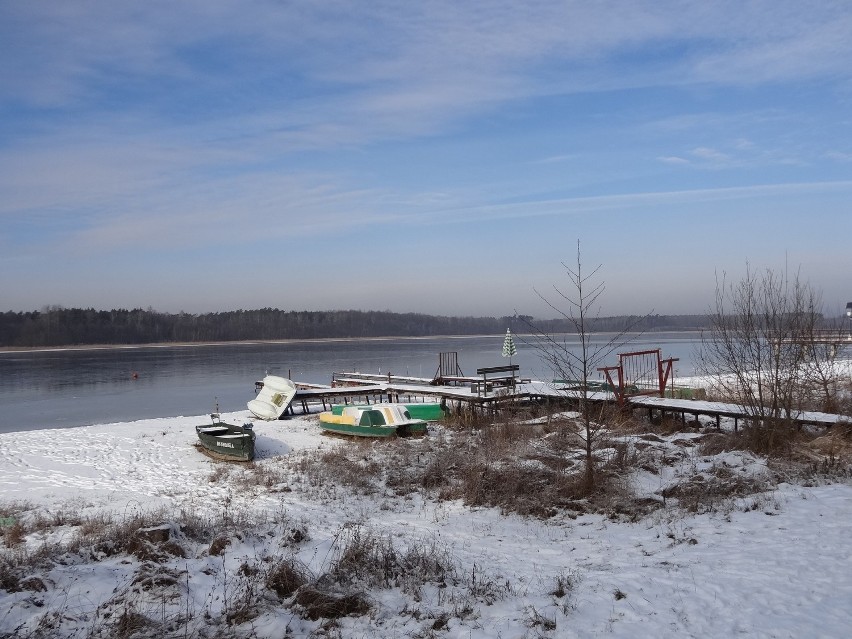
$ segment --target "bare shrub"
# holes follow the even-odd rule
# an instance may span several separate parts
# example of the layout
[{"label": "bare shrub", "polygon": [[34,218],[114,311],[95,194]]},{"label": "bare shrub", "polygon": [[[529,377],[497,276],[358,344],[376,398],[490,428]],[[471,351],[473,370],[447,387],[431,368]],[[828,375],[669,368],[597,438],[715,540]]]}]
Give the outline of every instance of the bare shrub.
[{"label": "bare shrub", "polygon": [[454,476],[457,470],[466,464],[465,458],[467,454],[463,447],[448,446],[432,452],[427,463],[424,468],[420,470],[417,477],[411,478],[414,485],[428,491],[432,491],[450,486],[454,483]]},{"label": "bare shrub", "polygon": [[150,631],[158,627],[158,623],[132,608],[133,607],[124,609],[113,627],[114,637],[117,639],[129,639],[134,637],[145,636],[140,634],[144,631]]},{"label": "bare shrub", "polygon": [[[186,558],[187,553],[178,541],[172,538],[170,526],[151,529],[140,529],[135,532],[123,549],[143,561],[166,562],[172,557]],[[164,533],[152,535],[151,532]]]},{"label": "bare shrub", "polygon": [[847,417],[847,423],[852,422],[852,381],[847,380],[837,380],[836,391],[836,395],[833,399],[836,412]]},{"label": "bare shrub", "polygon": [[353,441],[351,446],[336,448],[330,451],[315,451],[302,455],[294,465],[294,469],[301,473],[312,486],[330,485],[347,486],[364,494],[374,494],[378,488],[377,481],[381,473],[382,467],[376,460],[370,445],[392,444],[396,442],[367,442]]},{"label": "bare shrub", "polygon": [[[580,434],[582,427],[575,419],[558,418],[516,423],[503,414],[499,421],[480,424],[479,428],[449,430],[443,427],[435,430],[435,436],[418,440],[384,441],[378,450],[369,445],[338,447],[334,451],[302,457],[295,465],[313,487],[325,485],[332,491],[345,484],[369,494],[388,487],[398,496],[420,491],[442,500],[460,499],[469,505],[499,507],[503,512],[549,518],[564,509],[572,513],[597,511],[637,517],[658,503],[654,501],[632,504],[625,477],[639,461],[636,450],[616,438],[610,437],[611,427],[596,426],[596,447],[594,464],[598,475],[594,484],[588,482],[585,443]],[[623,420],[619,413],[612,413],[613,427],[620,428]]]},{"label": "bare shrub", "polygon": [[790,456],[799,433],[796,427],[783,420],[773,424],[774,420],[768,419],[759,424],[748,424],[742,429],[741,434],[746,449],[756,454],[768,456]]},{"label": "bare shrub", "polygon": [[489,574],[481,569],[477,570],[477,564],[474,563],[470,572],[465,579],[465,586],[468,596],[478,600],[482,600],[488,605],[493,605],[495,602],[511,592],[510,582],[493,576]]},{"label": "bare shrub", "polygon": [[232,594],[229,594],[225,610],[225,620],[228,625],[241,625],[254,619],[260,614],[259,599],[260,590],[264,585],[261,575],[261,569],[256,564],[246,561],[241,564],[237,572],[237,580]]},{"label": "bare shrub", "polygon": [[300,588],[309,582],[311,578],[310,574],[306,566],[291,557],[290,559],[279,561],[270,571],[266,579],[266,587],[276,593],[280,598],[285,599],[289,597]]},{"label": "bare shrub", "polygon": [[28,527],[31,531],[41,532],[55,528],[65,526],[71,527],[80,525],[83,521],[83,517],[78,510],[68,510],[64,507],[58,507],[54,510],[37,511],[33,514],[32,520]]},{"label": "bare shrub", "polygon": [[702,436],[698,442],[697,454],[701,455],[710,456],[725,452],[739,450],[747,450],[742,439],[738,433],[727,432],[708,433]]},{"label": "bare shrub", "polygon": [[0,502],[0,519],[4,519],[4,520],[20,518],[22,514],[34,510],[35,506],[30,502],[19,500],[13,500],[9,501],[4,501]]},{"label": "bare shrub", "polygon": [[561,573],[556,577],[554,589],[548,594],[559,599],[570,596],[574,591],[575,588],[579,581],[579,574],[575,572],[571,572],[567,574]]},{"label": "bare shrub", "polygon": [[[160,542],[147,540],[139,535],[140,531],[148,528],[162,527],[170,518],[166,510],[161,508],[151,511],[137,511],[121,519],[115,519],[113,514],[99,514],[90,519],[82,519],[75,535],[66,549],[73,551],[78,551],[84,548],[91,548],[98,554],[109,556],[126,552],[130,554],[141,553],[140,559],[152,559],[161,553],[156,547]],[[163,551],[170,555],[183,556],[183,551],[175,548]]]},{"label": "bare shrub", "polygon": [[491,417],[480,411],[466,407],[449,415],[442,420],[442,423],[447,430],[452,431],[461,431],[477,429],[486,426],[492,422]]},{"label": "bare shrub", "polygon": [[834,428],[816,433],[805,431],[791,431],[786,435],[785,454],[780,456],[777,445],[768,451],[763,439],[765,432],[761,429],[744,428],[738,433],[725,432],[717,433],[708,433],[700,440],[698,452],[702,455],[713,455],[728,451],[740,450],[767,456],[770,467],[774,469],[777,475],[806,481],[810,479],[842,479],[852,476],[852,428],[841,424]]},{"label": "bare shrub", "polygon": [[564,478],[557,477],[550,469],[535,467],[526,467],[515,465],[493,465],[481,464],[467,466],[467,471],[462,477],[463,484],[461,489],[465,502],[471,505],[499,506],[504,512],[514,512],[524,515],[551,516],[556,513],[553,509],[559,500],[553,497],[564,490],[566,500],[571,498],[570,482]]},{"label": "bare shrub", "polygon": [[484,580],[481,574],[477,580],[476,568],[470,580],[460,580],[457,576],[455,563],[446,551],[438,546],[437,542],[417,540],[399,548],[389,536],[355,525],[344,527],[340,533],[340,543],[327,573],[314,579],[307,567],[291,557],[276,561],[265,577],[264,586],[275,593],[282,599],[292,598],[291,604],[297,613],[309,619],[335,619],[345,616],[367,614],[373,607],[366,595],[366,591],[399,587],[404,592],[419,597],[421,585],[432,582],[446,588],[447,582],[457,585],[462,581],[467,596],[496,597],[499,589],[494,580]]},{"label": "bare shrub", "polygon": [[208,552],[210,556],[220,556],[224,553],[228,546],[230,546],[231,542],[230,538],[224,535],[219,535],[214,538],[209,547]]},{"label": "bare shrub", "polygon": [[20,581],[20,588],[23,590],[33,592],[45,592],[48,590],[44,580],[36,576],[29,576]]},{"label": "bare shrub", "polygon": [[131,583],[131,587],[137,590],[148,591],[174,586],[178,583],[183,573],[179,571],[167,568],[154,562],[144,561],[139,567]]},{"label": "bare shrub", "polygon": [[316,620],[321,618],[334,619],[346,616],[360,616],[368,613],[371,605],[363,593],[337,594],[321,591],[314,587],[308,586],[298,591],[295,598],[295,603],[300,606],[306,618]]},{"label": "bare shrub", "polygon": [[525,609],[525,625],[529,628],[539,628],[545,632],[550,632],[555,631],[557,627],[557,623],[555,619],[546,616],[540,613],[532,606],[527,606]]},{"label": "bare shrub", "polygon": [[20,521],[15,521],[15,523],[2,529],[2,535],[4,543],[7,547],[12,548],[21,544],[24,540],[26,536],[26,531],[23,525]]},{"label": "bare shrub", "polygon": [[176,516],[180,532],[190,540],[197,542],[203,542],[208,540],[213,536],[214,532],[219,526],[215,525],[213,518],[209,515],[203,514],[203,511],[182,509]]},{"label": "bare shrub", "polygon": [[818,435],[802,443],[799,449],[815,456],[829,465],[848,465],[852,460],[852,427],[845,425],[839,425],[831,430]]},{"label": "bare shrub", "polygon": [[572,327],[578,343],[559,335],[544,331],[528,320],[527,326],[533,336],[533,343],[543,364],[548,366],[556,379],[573,380],[575,388],[566,392],[565,399],[571,399],[578,407],[580,428],[577,432],[583,451],[585,493],[596,492],[597,474],[595,453],[606,424],[611,420],[605,403],[593,401],[589,381],[611,355],[628,341],[627,334],[636,328],[642,318],[632,318],[624,328],[600,341],[593,338],[599,299],[605,290],[604,282],[597,279],[600,265],[589,271],[584,267],[578,239],[575,264],[563,263],[567,278],[567,288],[554,285],[555,301],[535,291],[545,303]]},{"label": "bare shrub", "polygon": [[4,544],[8,547],[14,547],[22,543],[28,532],[28,530],[24,523],[24,516],[29,512],[35,509],[32,503],[24,501],[16,501],[0,502],[0,531]]},{"label": "bare shrub", "polygon": [[595,453],[596,481],[589,484],[583,444],[576,439],[577,427],[573,421],[568,421],[555,431],[544,435],[527,425],[516,428],[507,438],[506,431],[498,435],[496,444],[490,443],[491,429],[483,431],[478,445],[469,447],[467,455],[459,457],[449,469],[456,482],[445,486],[440,496],[444,498],[459,498],[471,505],[495,506],[506,512],[549,518],[564,508],[575,512],[606,511],[611,508],[613,495],[624,501],[630,501],[626,483],[618,478],[631,470],[635,457],[626,445],[607,442],[601,433],[598,437],[599,450]]},{"label": "bare shrub", "polygon": [[102,512],[87,517],[83,520],[77,530],[77,534],[82,538],[93,537],[102,537],[114,523],[114,514],[107,512]]},{"label": "bare shrub", "polygon": [[799,481],[809,486],[828,481],[846,480],[852,476],[852,428],[846,425],[839,424],[834,428],[816,433],[802,432],[792,444],[789,456],[782,459],[774,458],[769,460],[770,467],[780,476],[784,477],[787,481]]},{"label": "bare shrub", "polygon": [[20,577],[16,563],[9,558],[0,556],[0,589],[12,593],[20,591]]},{"label": "bare shrub", "polygon": [[720,511],[735,498],[744,497],[765,491],[770,487],[766,480],[755,477],[734,475],[722,468],[716,468],[713,473],[708,476],[697,474],[664,490],[662,494],[664,498],[673,498],[677,499],[678,506],[687,512],[700,514]]},{"label": "bare shrub", "polygon": [[455,574],[455,569],[446,552],[438,548],[436,543],[413,542],[404,551],[397,548],[389,536],[376,534],[357,525],[352,531],[332,566],[329,576],[339,583],[346,585],[359,584],[368,588],[382,588],[399,587],[408,592],[417,592],[420,585],[429,582],[441,583]]},{"label": "bare shrub", "polygon": [[212,466],[211,472],[208,478],[208,483],[220,483],[227,479],[231,472],[231,465],[226,462],[214,462]]},{"label": "bare shrub", "polygon": [[286,484],[287,474],[287,470],[285,466],[277,464],[251,462],[245,466],[236,483],[239,486],[243,486],[248,488],[261,487],[271,491],[282,490],[280,487]]},{"label": "bare shrub", "polygon": [[[738,282],[728,282],[724,275],[717,280],[715,309],[710,316],[712,328],[702,343],[700,368],[713,378],[713,385],[730,401],[737,403],[751,419],[746,435],[751,450],[763,454],[788,454],[791,437],[795,434],[795,415],[809,400],[814,384],[822,387],[823,403],[830,403],[829,363],[805,344],[813,344],[821,316],[821,294],[796,272],[791,274],[787,269],[756,271],[746,264],[745,276]],[[819,374],[813,377],[814,363],[820,363]]]}]

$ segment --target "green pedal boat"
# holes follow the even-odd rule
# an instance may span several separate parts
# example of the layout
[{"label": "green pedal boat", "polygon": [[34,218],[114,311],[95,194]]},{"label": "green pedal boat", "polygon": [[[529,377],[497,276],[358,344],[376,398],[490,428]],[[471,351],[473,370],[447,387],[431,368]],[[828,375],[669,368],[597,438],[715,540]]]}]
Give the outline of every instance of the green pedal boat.
[{"label": "green pedal boat", "polygon": [[[412,419],[419,419],[427,421],[438,421],[442,419],[446,416],[446,412],[440,403],[434,402],[414,403],[386,403],[381,405],[386,406],[401,406],[408,411]],[[340,415],[345,408],[352,405],[346,404],[334,404],[331,408],[331,412],[336,415]],[[356,405],[361,408],[375,408],[376,405],[363,404],[365,405]]]},{"label": "green pedal boat", "polygon": [[331,433],[361,437],[382,437],[420,435],[427,433],[427,425],[425,420],[412,418],[405,406],[400,404],[375,404],[363,406],[344,406],[334,411],[320,413],[320,425],[323,430]]}]

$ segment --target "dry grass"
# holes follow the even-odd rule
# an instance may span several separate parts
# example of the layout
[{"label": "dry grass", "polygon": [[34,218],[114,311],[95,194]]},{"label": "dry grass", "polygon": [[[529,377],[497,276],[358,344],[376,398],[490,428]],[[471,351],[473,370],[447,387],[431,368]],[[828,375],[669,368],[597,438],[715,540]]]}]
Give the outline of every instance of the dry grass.
[{"label": "dry grass", "polygon": [[599,512],[638,517],[654,504],[638,500],[633,508],[625,477],[632,469],[634,452],[622,443],[607,441],[604,430],[596,431],[595,486],[590,489],[585,472],[586,465],[577,422],[572,419],[556,418],[522,422],[505,419],[490,423],[467,416],[444,427],[435,427],[427,438],[370,442],[352,441],[331,451],[304,455],[293,463],[293,468],[304,478],[302,484],[315,489],[324,485],[329,491],[347,487],[363,494],[375,494],[389,489],[399,496],[417,492],[438,500],[461,500],[468,505],[498,507],[502,512],[546,518],[565,510],[570,513]]},{"label": "dry grass", "polygon": [[812,437],[803,437],[799,449],[806,454],[809,453],[820,460],[825,460],[831,463],[837,462],[842,463],[852,463],[852,426],[846,425],[840,425],[826,432]]},{"label": "dry grass", "polygon": [[292,558],[288,558],[290,559],[277,561],[270,571],[266,579],[266,588],[276,593],[281,599],[285,599],[291,596],[300,588],[308,584],[311,579],[310,571],[303,564]]},{"label": "dry grass", "polygon": [[[300,474],[305,484],[312,487],[335,486],[346,486],[362,494],[368,495],[377,492],[383,467],[376,461],[378,449],[384,449],[389,442],[356,439],[344,447],[337,447],[329,451],[312,451],[299,457],[295,462],[291,462],[291,468]],[[396,443],[397,439],[389,444]]]},{"label": "dry grass", "polygon": [[403,549],[398,547],[389,536],[376,534],[359,526],[351,527],[345,544],[332,564],[329,576],[337,583],[350,586],[355,585],[370,589],[399,587],[405,592],[416,593],[424,583],[444,584],[446,580],[455,577],[456,567],[446,551],[433,540],[429,542],[418,541]]},{"label": "dry grass", "polygon": [[11,525],[7,525],[2,528],[2,538],[6,547],[13,548],[21,544],[25,540],[26,532],[23,524],[19,521],[15,520]]},{"label": "dry grass", "polygon": [[312,586],[308,586],[301,589],[297,594],[294,601],[305,618],[313,620],[323,619],[337,619],[341,617],[353,615],[358,616],[367,614],[371,610],[371,605],[363,593],[338,594],[320,590]]},{"label": "dry grass", "polygon": [[[786,433],[783,454],[777,447],[773,454],[767,456],[770,466],[778,476],[789,480],[808,481],[819,478],[828,479],[841,479],[852,477],[852,427],[845,425],[839,425],[830,429],[820,429],[816,431],[791,429]],[[705,434],[700,443],[699,453],[703,455],[713,455],[729,451],[747,451],[761,456],[762,445],[755,446],[755,439],[760,440],[764,435],[745,427],[739,433],[723,432],[712,432]]]},{"label": "dry grass", "polygon": [[[201,520],[160,510],[117,518],[102,514],[81,518],[74,537],[67,543],[55,543],[37,556],[8,550],[0,555],[0,588],[9,592],[28,590],[36,594],[56,587],[36,574],[43,569],[45,575],[55,563],[86,565],[116,556],[122,565],[135,566],[132,578],[99,608],[85,637],[162,637],[195,636],[202,628],[204,636],[239,636],[269,606],[284,606],[308,620],[333,620],[343,616],[369,614],[374,606],[365,592],[397,588],[419,602],[423,585],[430,584],[444,597],[446,619],[472,614],[479,602],[492,603],[509,591],[507,583],[475,568],[466,574],[436,540],[410,540],[378,534],[361,526],[344,526],[338,534],[326,571],[317,577],[288,550],[286,555],[265,553],[228,567],[230,541],[237,537],[244,544],[251,535],[280,539],[279,548],[288,548],[310,538],[305,527],[282,518],[273,525],[264,520],[246,524],[237,531],[230,516]],[[191,593],[185,557],[206,557],[218,557],[204,572],[212,579],[205,609],[191,609],[198,598]],[[61,606],[40,611],[38,636],[50,636],[65,623],[66,613]],[[17,513],[43,526],[45,519],[17,509]],[[236,635],[228,629],[243,628]],[[334,628],[326,622],[321,628]]]},{"label": "dry grass", "polygon": [[726,509],[733,499],[744,497],[764,492],[771,487],[770,483],[764,478],[734,475],[727,469],[720,467],[713,469],[713,473],[705,474],[697,474],[663,491],[663,497],[677,499],[678,506],[686,512],[695,513],[703,513],[716,512]]}]

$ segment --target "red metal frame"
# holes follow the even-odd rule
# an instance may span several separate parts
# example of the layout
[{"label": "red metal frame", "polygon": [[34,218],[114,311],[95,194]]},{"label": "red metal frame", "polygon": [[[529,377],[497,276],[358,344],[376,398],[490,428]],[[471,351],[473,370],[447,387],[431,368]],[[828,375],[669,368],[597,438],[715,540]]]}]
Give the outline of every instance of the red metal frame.
[{"label": "red metal frame", "polygon": [[[618,402],[622,404],[627,395],[658,395],[664,398],[666,387],[671,379],[672,388],[674,384],[673,363],[680,358],[674,358],[662,359],[661,348],[652,350],[636,351],[618,354],[619,360],[618,365],[599,368],[598,370],[604,373],[607,382],[614,390]],[[625,359],[631,357],[646,356],[648,355],[656,355],[657,378],[658,386],[655,390],[637,390],[628,393],[625,383],[624,372]],[[617,381],[613,379],[613,372],[617,373]]]}]

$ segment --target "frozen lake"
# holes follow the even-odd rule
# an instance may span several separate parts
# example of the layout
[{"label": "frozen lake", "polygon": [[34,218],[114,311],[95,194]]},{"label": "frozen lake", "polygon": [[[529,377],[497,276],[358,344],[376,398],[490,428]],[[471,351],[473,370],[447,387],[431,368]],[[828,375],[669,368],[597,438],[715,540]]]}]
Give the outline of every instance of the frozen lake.
[{"label": "frozen lake", "polygon": [[[456,351],[463,373],[473,375],[478,367],[502,365],[508,362],[501,356],[503,336],[479,337],[397,338],[360,340],[298,341],[282,343],[239,343],[218,345],[159,346],[19,352],[0,352],[0,432],[130,421],[147,418],[205,414],[213,411],[217,403],[223,412],[242,410],[254,394],[254,383],[268,372],[302,382],[329,384],[333,373],[351,371],[400,374],[432,378],[438,369],[438,353]],[[652,333],[637,337],[616,352],[661,348],[663,357],[680,358],[675,365],[676,376],[693,376],[695,355],[701,337],[696,333]],[[542,362],[540,355],[522,334],[514,336],[518,352],[511,362],[519,364],[522,376],[549,381],[554,375]],[[603,365],[617,364],[615,353]],[[568,334],[566,341],[576,343],[578,337]],[[595,338],[604,342],[610,335],[600,335]]]}]

